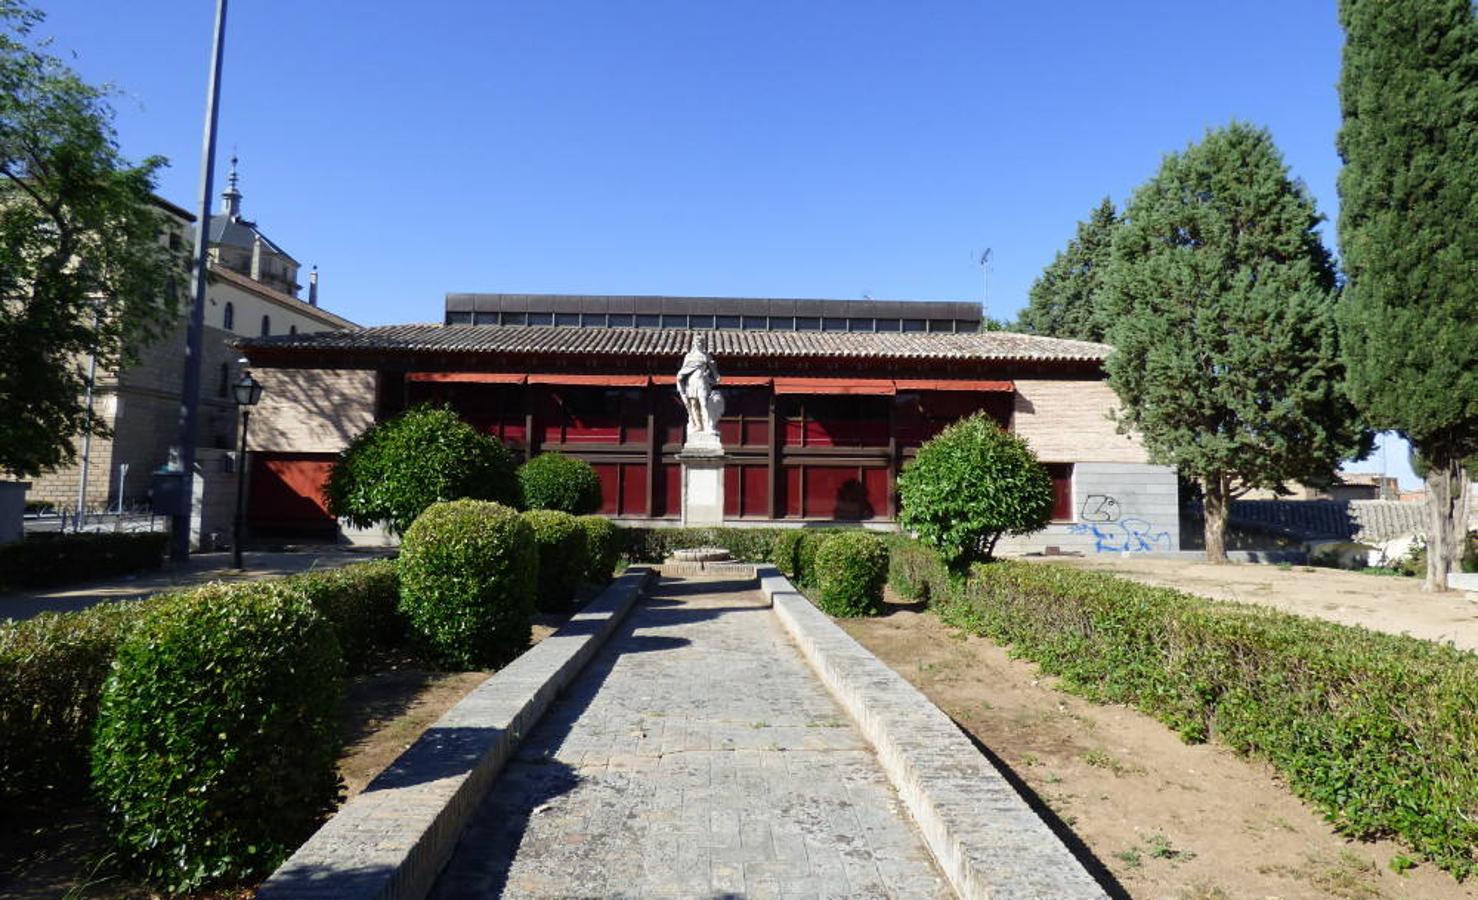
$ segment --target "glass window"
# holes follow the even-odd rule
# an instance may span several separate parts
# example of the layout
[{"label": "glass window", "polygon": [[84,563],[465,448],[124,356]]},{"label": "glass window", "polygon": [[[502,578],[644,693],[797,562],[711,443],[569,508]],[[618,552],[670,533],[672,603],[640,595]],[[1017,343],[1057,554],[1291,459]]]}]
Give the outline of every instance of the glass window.
[{"label": "glass window", "polygon": [[767,318],[763,316],[742,316],[742,327],[747,330],[766,330],[768,326]]},{"label": "glass window", "polygon": [[902,322],[902,330],[905,332],[924,332],[926,327],[925,320],[921,319],[904,319]]},{"label": "glass window", "polygon": [[929,320],[929,331],[934,332],[954,332],[954,320]]},{"label": "glass window", "polygon": [[795,321],[795,330],[800,331],[815,331],[820,330],[820,319],[816,317],[797,317]]},{"label": "glass window", "polygon": [[288,334],[292,335],[296,335],[298,332],[296,325],[290,325]]},{"label": "glass window", "polygon": [[219,381],[218,385],[217,396],[221,398],[226,398],[229,393],[229,385],[230,379],[228,363],[222,362],[219,368]]},{"label": "glass window", "polygon": [[607,318],[606,314],[596,313],[585,313],[580,315],[580,323],[582,327],[604,327],[607,323]]},{"label": "glass window", "polygon": [[715,326],[715,316],[711,315],[692,315],[690,318],[690,327],[694,329],[713,329]]},{"label": "glass window", "polygon": [[661,316],[661,327],[666,328],[680,329],[688,327],[688,318],[686,314],[665,314]]},{"label": "glass window", "polygon": [[880,332],[896,332],[900,331],[901,325],[901,320],[897,319],[876,319],[876,330]]},{"label": "glass window", "polygon": [[578,327],[580,324],[580,315],[577,313],[559,313],[555,315],[554,324],[561,326]]},{"label": "glass window", "polygon": [[545,325],[549,325],[553,324],[553,314],[549,312],[529,312],[527,315],[528,324],[532,326]]},{"label": "glass window", "polygon": [[771,316],[768,323],[769,330],[776,331],[793,331],[796,327],[795,317],[779,317]]},{"label": "glass window", "polygon": [[635,316],[635,326],[639,328],[658,328],[661,324],[661,316],[653,314],[641,314]]},{"label": "glass window", "polygon": [[501,315],[501,322],[505,325],[523,325],[527,324],[527,314],[523,312],[503,312]]},{"label": "glass window", "polygon": [[847,331],[847,319],[835,317],[825,317],[822,321],[822,330],[830,332],[837,331]]},{"label": "glass window", "polygon": [[269,315],[263,315],[261,322],[261,336],[269,336],[271,332],[271,323]]},{"label": "glass window", "polygon": [[848,318],[848,331],[855,332],[870,332],[876,330],[873,326],[873,320],[869,318]]},{"label": "glass window", "polygon": [[633,314],[613,313],[608,315],[608,323],[610,327],[631,327],[633,324]]},{"label": "glass window", "polygon": [[223,328],[227,330],[234,330],[234,304],[229,301],[225,303],[223,314]]},{"label": "glass window", "polygon": [[473,324],[473,313],[464,311],[460,312],[454,311],[446,313],[446,321],[448,325],[463,324]]},{"label": "glass window", "polygon": [[716,328],[721,329],[740,329],[742,321],[741,317],[729,315],[716,316]]}]

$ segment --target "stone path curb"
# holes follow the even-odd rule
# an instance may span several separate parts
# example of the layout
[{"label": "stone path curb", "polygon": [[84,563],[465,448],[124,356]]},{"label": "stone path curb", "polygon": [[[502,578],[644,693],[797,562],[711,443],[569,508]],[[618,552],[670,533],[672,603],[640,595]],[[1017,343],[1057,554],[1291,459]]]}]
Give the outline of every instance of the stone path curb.
[{"label": "stone path curb", "polygon": [[1107,897],[1103,889],[996,769],[937,706],[819,611],[772,566],[759,566],[760,590],[770,599],[773,610],[837,701],[846,709],[871,744],[939,864],[958,894],[965,898],[1039,898],[1057,900]]},{"label": "stone path curb", "polygon": [[522,738],[533,728],[555,697],[578,674],[633,605],[653,571],[647,567],[632,567],[558,630],[477,687],[432,726],[360,794],[343,807],[263,884],[256,896],[265,900],[326,900],[330,898],[390,900],[425,897],[455,847],[467,821]]}]

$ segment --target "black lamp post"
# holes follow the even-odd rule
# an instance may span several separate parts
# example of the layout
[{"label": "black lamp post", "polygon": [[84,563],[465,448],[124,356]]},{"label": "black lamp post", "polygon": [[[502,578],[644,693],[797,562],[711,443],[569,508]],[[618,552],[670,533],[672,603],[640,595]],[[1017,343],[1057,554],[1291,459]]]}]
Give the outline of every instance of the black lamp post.
[{"label": "black lamp post", "polygon": [[236,503],[232,543],[234,567],[239,570],[244,568],[243,555],[244,486],[247,475],[245,454],[250,412],[250,408],[258,403],[263,391],[263,385],[252,377],[248,369],[232,388],[234,400],[241,409],[240,447],[237,459],[237,480]]}]

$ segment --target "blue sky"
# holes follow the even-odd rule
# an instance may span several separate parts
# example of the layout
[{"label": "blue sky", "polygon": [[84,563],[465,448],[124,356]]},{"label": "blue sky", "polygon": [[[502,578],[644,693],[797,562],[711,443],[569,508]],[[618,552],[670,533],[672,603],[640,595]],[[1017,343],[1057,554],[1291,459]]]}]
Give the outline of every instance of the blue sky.
[{"label": "blue sky", "polygon": [[[506,291],[978,300],[983,294],[979,252],[992,248],[988,306],[993,316],[1014,317],[1034,279],[1103,195],[1120,203],[1172,152],[1234,117],[1267,127],[1326,215],[1336,216],[1339,32],[1334,1],[973,3],[965,2],[725,2],[702,0],[387,3],[362,0],[235,0],[229,18],[218,158],[240,153],[244,212],[303,263],[320,266],[323,305],[364,324],[438,320],[446,291]],[[160,193],[193,209],[213,3],[208,0],[51,0],[42,30],[88,79],[116,84],[119,133],[126,154],[169,156]]]}]

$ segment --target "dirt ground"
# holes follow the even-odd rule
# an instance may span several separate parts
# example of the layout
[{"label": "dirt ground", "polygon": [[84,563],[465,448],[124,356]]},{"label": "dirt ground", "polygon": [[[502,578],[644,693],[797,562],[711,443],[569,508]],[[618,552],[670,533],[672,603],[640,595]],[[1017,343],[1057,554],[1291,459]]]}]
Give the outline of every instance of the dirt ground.
[{"label": "dirt ground", "polygon": [[887,614],[877,618],[840,621],[844,628],[944,709],[973,736],[1025,790],[1039,800],[1106,867],[1129,897],[1195,900],[1341,898],[1348,900],[1443,900],[1478,897],[1478,881],[1462,885],[1428,863],[1398,875],[1387,866],[1403,849],[1393,842],[1357,843],[1335,835],[1317,811],[1293,797],[1272,769],[1214,745],[1187,745],[1156,720],[1125,707],[1097,705],[1054,689],[1055,679],[1040,675],[1035,664],[1012,658],[1000,645],[953,630],[916,605],[890,604]]},{"label": "dirt ground", "polygon": [[1478,601],[1467,599],[1463,592],[1428,593],[1421,590],[1421,579],[1308,567],[1280,568],[1272,565],[1248,563],[1217,565],[1199,562],[1107,554],[1078,557],[1071,556],[1030,559],[1110,572],[1148,584],[1172,587],[1205,597],[1266,605],[1292,613],[1437,641],[1449,641],[1461,648],[1478,651]]}]

